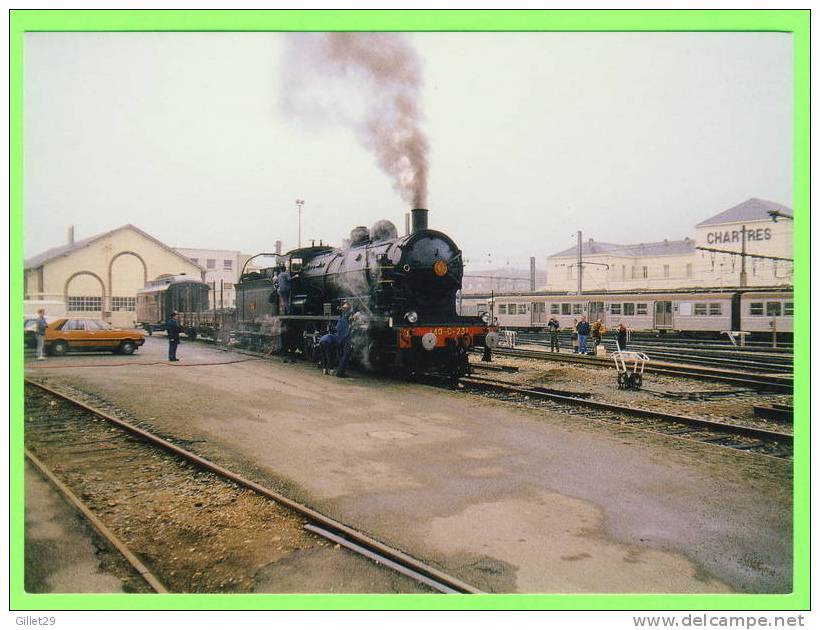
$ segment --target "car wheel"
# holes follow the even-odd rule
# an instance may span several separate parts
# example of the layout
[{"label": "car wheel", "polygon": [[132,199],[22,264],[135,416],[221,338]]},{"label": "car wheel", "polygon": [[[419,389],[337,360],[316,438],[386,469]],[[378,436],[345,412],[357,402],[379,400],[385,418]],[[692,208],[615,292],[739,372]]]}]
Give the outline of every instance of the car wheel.
[{"label": "car wheel", "polygon": [[57,341],[52,344],[51,349],[51,354],[58,356],[62,356],[66,354],[68,350],[68,344],[64,341]]},{"label": "car wheel", "polygon": [[137,346],[131,340],[126,340],[121,343],[118,349],[120,353],[128,355],[133,354]]}]

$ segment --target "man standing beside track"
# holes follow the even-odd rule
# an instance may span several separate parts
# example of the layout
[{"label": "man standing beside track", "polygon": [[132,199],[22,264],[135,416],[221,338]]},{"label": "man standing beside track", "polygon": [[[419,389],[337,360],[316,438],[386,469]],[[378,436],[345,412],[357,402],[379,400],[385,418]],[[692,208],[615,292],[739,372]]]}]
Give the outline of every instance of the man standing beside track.
[{"label": "man standing beside track", "polygon": [[581,321],[577,324],[578,344],[578,354],[586,354],[586,340],[590,333],[590,326],[585,315],[581,317]]},{"label": "man standing beside track", "polygon": [[179,335],[181,328],[178,319],[179,315],[175,310],[166,322],[166,327],[169,343],[169,349],[168,360],[173,362],[180,361],[176,356],[176,352],[179,341]]},{"label": "man standing beside track", "polygon": [[627,349],[627,328],[622,321],[618,327],[617,337],[617,341],[618,349],[623,351]]},{"label": "man standing beside track", "polygon": [[592,330],[593,348],[596,353],[597,349],[600,344],[601,344],[603,336],[607,331],[607,330],[601,318],[598,318],[596,322],[592,326]]},{"label": "man standing beside track", "polygon": [[548,330],[550,335],[550,351],[560,352],[559,337],[560,322],[553,316],[549,321],[547,325]]}]

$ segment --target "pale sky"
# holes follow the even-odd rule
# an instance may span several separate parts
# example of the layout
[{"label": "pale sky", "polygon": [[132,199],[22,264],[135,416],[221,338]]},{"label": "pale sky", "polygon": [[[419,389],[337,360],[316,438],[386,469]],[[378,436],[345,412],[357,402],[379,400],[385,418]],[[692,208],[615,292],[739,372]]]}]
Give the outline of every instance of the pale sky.
[{"label": "pale sky", "polygon": [[[525,268],[533,255],[542,268],[545,256],[574,245],[576,229],[602,242],[633,243],[690,237],[697,222],[754,196],[792,206],[792,43],[788,33],[432,33],[409,35],[422,63],[424,83],[420,104],[430,145],[429,226],[446,232],[463,248],[469,269],[509,264]],[[68,224],[81,239],[131,222],[171,246],[234,249],[250,254],[272,250],[276,238],[288,249],[297,246],[296,198],[303,199],[302,243],[314,239],[339,244],[352,227],[390,218],[403,234],[405,212],[409,210],[352,131],[329,116],[324,120],[296,118],[282,109],[285,38],[298,36],[273,33],[29,33],[25,35],[25,256],[65,243]],[[304,78],[329,104],[347,94],[313,76]]]}]

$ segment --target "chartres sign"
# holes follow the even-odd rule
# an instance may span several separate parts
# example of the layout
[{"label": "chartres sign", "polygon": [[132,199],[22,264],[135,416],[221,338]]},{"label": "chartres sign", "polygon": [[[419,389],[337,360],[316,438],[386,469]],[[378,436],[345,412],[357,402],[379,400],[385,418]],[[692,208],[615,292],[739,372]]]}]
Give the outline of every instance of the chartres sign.
[{"label": "chartres sign", "polygon": [[740,230],[715,231],[707,233],[707,244],[717,244],[736,243],[742,241],[742,233],[745,229],[747,241],[763,241],[772,239],[771,228],[746,229],[744,225]]}]

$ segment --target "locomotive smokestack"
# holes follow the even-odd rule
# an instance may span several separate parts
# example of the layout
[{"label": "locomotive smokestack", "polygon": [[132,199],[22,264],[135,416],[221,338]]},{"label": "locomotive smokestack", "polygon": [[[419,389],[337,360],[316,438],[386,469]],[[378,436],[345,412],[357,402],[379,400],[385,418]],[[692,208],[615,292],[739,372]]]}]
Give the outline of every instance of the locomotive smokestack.
[{"label": "locomotive smokestack", "polygon": [[412,233],[415,233],[421,230],[426,230],[428,227],[428,210],[421,208],[415,208],[411,210],[412,218]]}]

